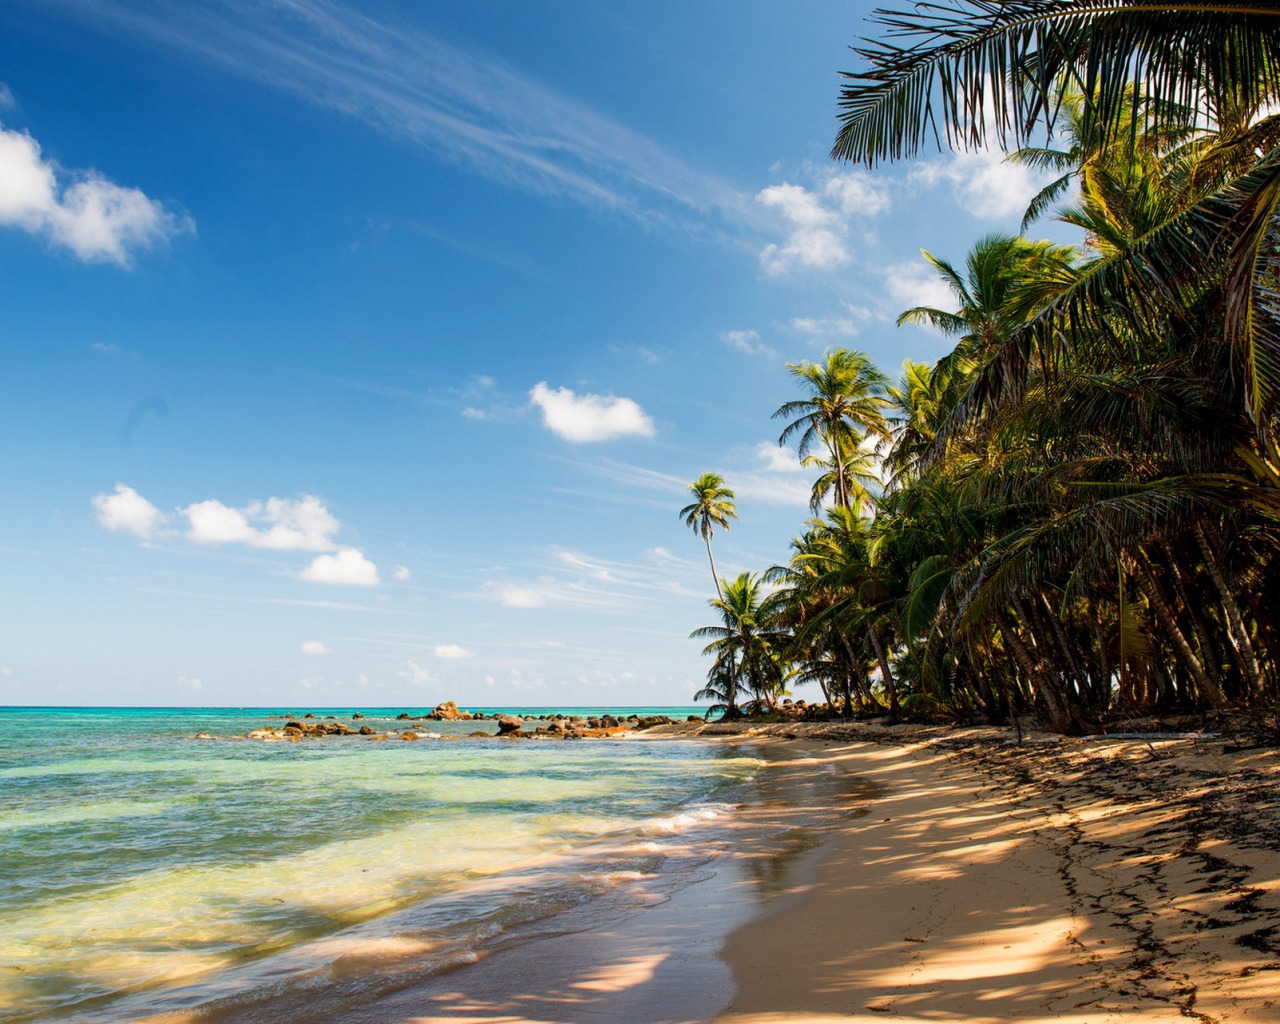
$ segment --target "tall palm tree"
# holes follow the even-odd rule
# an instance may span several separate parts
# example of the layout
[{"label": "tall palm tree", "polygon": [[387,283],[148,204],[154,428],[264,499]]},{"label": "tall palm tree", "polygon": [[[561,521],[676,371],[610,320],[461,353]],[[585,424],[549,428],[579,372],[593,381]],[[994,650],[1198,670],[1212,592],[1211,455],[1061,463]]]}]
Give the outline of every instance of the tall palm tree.
[{"label": "tall palm tree", "polygon": [[706,687],[694,699],[723,699],[726,718],[737,715],[738,686],[745,685],[757,701],[773,707],[785,681],[786,671],[775,644],[778,630],[763,605],[765,594],[761,578],[745,571],[732,581],[723,581],[723,598],[710,603],[721,615],[721,624],[695,629],[690,637],[710,640],[702,653],[715,656]]},{"label": "tall palm tree", "polygon": [[786,402],[773,414],[773,418],[789,420],[779,438],[779,444],[785,444],[798,434],[798,453],[803,460],[819,445],[828,457],[827,465],[833,472],[837,506],[850,507],[849,473],[840,470],[857,458],[856,454],[868,438],[888,441],[890,429],[885,413],[889,405],[889,379],[872,362],[867,353],[838,349],[826,351],[822,363],[787,364],[789,372],[809,392],[806,398]]},{"label": "tall palm tree", "polygon": [[680,510],[679,515],[687,525],[704,539],[718,598],[724,601],[724,592],[715,565],[711,542],[715,526],[728,531],[730,527],[729,520],[737,517],[734,492],[726,487],[724,479],[716,473],[705,473],[687,487],[695,497],[695,501]]}]

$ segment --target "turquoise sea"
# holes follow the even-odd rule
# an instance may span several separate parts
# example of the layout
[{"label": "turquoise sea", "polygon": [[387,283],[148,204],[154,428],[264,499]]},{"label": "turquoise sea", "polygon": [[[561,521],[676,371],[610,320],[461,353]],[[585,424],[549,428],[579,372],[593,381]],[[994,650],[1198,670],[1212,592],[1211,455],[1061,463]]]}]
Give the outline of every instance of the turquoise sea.
[{"label": "turquoise sea", "polygon": [[[129,1020],[198,1008],[200,1019],[251,1019],[253,1005],[323,988],[332,997],[357,998],[467,962],[492,945],[536,931],[571,910],[578,922],[643,903],[696,879],[701,866],[728,842],[724,830],[760,762],[730,749],[692,741],[587,740],[506,742],[465,736],[494,723],[428,723],[432,739],[371,742],[363,737],[267,743],[242,738],[287,709],[4,708],[0,710],[0,1020]],[[359,709],[375,728],[393,728],[397,709]],[[698,708],[617,710],[685,716]],[[350,722],[351,708],[309,710]]]}]

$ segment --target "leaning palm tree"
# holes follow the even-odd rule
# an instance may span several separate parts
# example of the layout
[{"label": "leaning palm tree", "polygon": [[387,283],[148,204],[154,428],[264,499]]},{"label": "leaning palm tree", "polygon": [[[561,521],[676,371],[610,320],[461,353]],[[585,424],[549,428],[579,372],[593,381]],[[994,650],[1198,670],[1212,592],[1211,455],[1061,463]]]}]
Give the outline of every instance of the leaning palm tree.
[{"label": "leaning palm tree", "polygon": [[[844,467],[867,439],[889,440],[890,428],[884,412],[890,404],[888,396],[890,382],[865,353],[839,349],[826,351],[822,363],[787,364],[790,374],[809,392],[806,398],[785,402],[772,417],[789,421],[779,437],[779,444],[785,444],[798,435],[798,449],[801,459],[809,457],[816,446],[822,448],[829,458],[828,468]],[[835,471],[833,480],[837,506],[847,508],[851,504],[848,473]]]},{"label": "leaning palm tree", "polygon": [[705,540],[711,570],[719,599],[724,601],[724,592],[715,565],[710,542],[716,526],[728,531],[730,527],[729,519],[737,517],[733,491],[724,486],[724,479],[716,473],[705,473],[687,487],[697,499],[679,511],[686,524]]},{"label": "leaning palm tree", "polygon": [[[869,66],[845,76],[834,157],[867,163],[914,156],[929,142],[960,148],[1032,144],[1040,131],[1051,131],[1073,94],[1085,97],[1079,123],[1086,150],[1207,124],[1201,112],[1260,111],[1280,97],[1280,6],[1253,2],[1174,0],[1156,5],[1130,0],[954,0],[952,4],[926,3],[904,11],[879,11],[874,19],[885,37],[854,48]],[[1164,310],[1195,304],[1208,284],[1220,291],[1225,315],[1221,337],[1245,379],[1243,406],[1261,438],[1280,405],[1280,322],[1273,295],[1277,266],[1274,239],[1280,228],[1280,148],[1269,133],[1249,139],[1264,144],[1202,196],[1114,256],[1095,264],[1075,285],[1014,335],[971,388],[964,410],[981,410],[1010,388],[1023,385],[1033,360],[1046,364],[1058,359],[1080,331],[1111,331],[1110,310],[1123,310],[1136,327]]]}]

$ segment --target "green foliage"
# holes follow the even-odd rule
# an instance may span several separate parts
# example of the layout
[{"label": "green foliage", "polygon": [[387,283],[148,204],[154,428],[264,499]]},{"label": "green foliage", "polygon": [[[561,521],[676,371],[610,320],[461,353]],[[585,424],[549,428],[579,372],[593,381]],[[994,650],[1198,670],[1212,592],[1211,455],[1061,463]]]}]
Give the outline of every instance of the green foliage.
[{"label": "green foliage", "polygon": [[[747,575],[719,603],[725,624],[702,632],[716,661],[704,695],[731,697],[735,666],[762,697],[786,681],[815,685],[847,711],[1003,720],[1030,712],[1062,732],[1117,716],[1275,708],[1280,696],[1280,534],[1280,120],[1268,105],[1280,101],[1280,11],[1270,5],[1103,2],[1099,0],[960,0],[876,15],[884,38],[858,48],[867,68],[846,78],[835,156],[869,162],[912,155],[931,138],[954,145],[1018,142],[1015,159],[1060,175],[1032,204],[1026,223],[1049,214],[1086,232],[1083,251],[1008,235],[982,237],[961,264],[925,253],[954,296],[954,308],[916,307],[899,320],[931,324],[954,340],[954,349],[932,366],[908,362],[895,386],[861,352],[829,351],[822,362],[787,365],[806,394],[776,412],[807,465],[820,471],[813,510],[835,501],[794,540],[791,560],[763,575],[777,589],[744,605]],[[883,487],[863,457],[874,447],[882,462]],[[1047,128],[1064,141],[1056,148],[1033,137]]]}]

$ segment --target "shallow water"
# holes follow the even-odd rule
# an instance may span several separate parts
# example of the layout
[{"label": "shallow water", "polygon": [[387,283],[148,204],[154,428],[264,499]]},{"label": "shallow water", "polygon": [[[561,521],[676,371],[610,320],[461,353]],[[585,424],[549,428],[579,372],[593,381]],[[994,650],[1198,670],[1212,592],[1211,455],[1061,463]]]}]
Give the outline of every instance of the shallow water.
[{"label": "shallow water", "polygon": [[[354,987],[370,973],[350,962],[350,950],[377,957],[382,974],[435,971],[475,956],[476,949],[574,906],[593,905],[600,914],[621,903],[658,899],[665,888],[687,883],[718,847],[715,830],[760,762],[722,747],[686,742],[591,741],[506,742],[462,738],[474,723],[431,723],[444,739],[406,742],[333,737],[298,743],[262,743],[234,738],[269,722],[265,711],[0,709],[0,1017],[12,1020],[119,1020],[229,997],[249,985],[287,992],[321,978],[326,986],[348,974]],[[191,739],[198,730],[222,737],[214,741]]]}]

